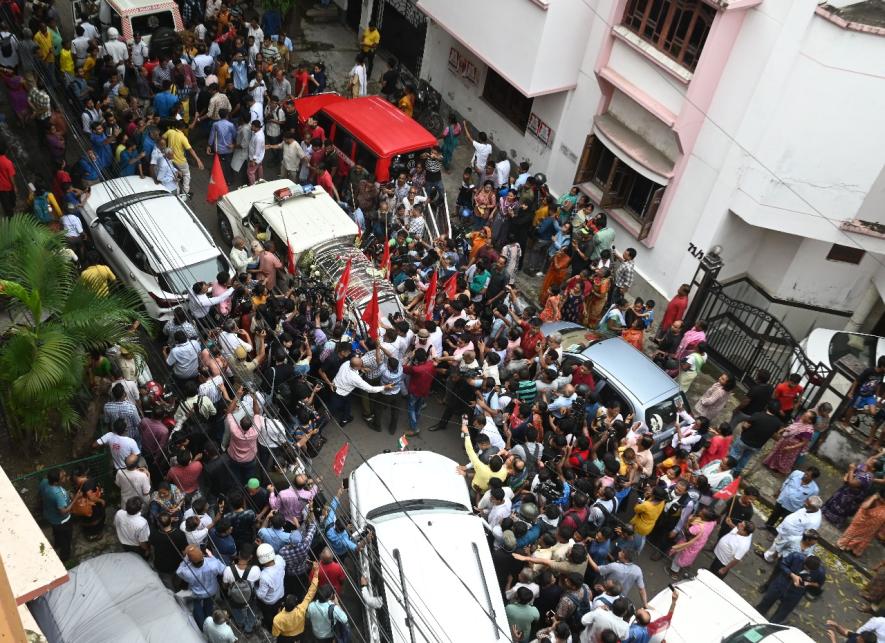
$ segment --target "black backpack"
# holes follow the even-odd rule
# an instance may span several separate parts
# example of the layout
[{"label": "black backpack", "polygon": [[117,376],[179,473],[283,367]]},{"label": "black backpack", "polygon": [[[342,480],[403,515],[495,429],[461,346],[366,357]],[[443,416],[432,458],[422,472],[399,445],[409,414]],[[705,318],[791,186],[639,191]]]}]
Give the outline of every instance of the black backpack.
[{"label": "black backpack", "polygon": [[253,594],[253,588],[251,583],[247,580],[251,571],[255,565],[250,565],[241,576],[235,564],[231,563],[229,566],[233,575],[234,581],[227,590],[227,597],[232,606],[241,608],[247,606],[251,601]]},{"label": "black backpack", "polygon": [[584,627],[581,621],[582,617],[592,609],[592,595],[589,589],[583,585],[581,598],[578,602],[572,594],[567,593],[563,596],[576,607],[569,616],[566,621],[573,633],[578,633],[583,631]]},{"label": "black backpack", "polygon": [[13,37],[11,33],[9,35],[1,39],[0,40],[0,54],[5,58],[9,58],[13,55],[14,51],[12,43]]}]

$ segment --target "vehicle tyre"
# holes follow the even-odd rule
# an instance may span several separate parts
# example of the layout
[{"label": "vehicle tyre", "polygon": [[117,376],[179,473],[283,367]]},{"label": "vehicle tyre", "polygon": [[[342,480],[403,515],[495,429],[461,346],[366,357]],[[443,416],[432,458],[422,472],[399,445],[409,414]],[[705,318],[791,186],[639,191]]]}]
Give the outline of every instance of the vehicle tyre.
[{"label": "vehicle tyre", "polygon": [[224,242],[231,247],[233,246],[233,231],[230,223],[225,215],[219,213],[218,218],[218,224],[220,235]]}]

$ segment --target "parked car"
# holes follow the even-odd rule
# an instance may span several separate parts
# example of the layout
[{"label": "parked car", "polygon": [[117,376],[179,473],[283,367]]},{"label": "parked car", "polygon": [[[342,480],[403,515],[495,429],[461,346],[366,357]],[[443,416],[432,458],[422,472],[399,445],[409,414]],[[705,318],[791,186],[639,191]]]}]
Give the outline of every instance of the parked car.
[{"label": "parked car", "polygon": [[172,310],[186,300],[191,288],[196,281],[213,282],[220,271],[231,271],[230,264],[211,236],[186,204],[150,179],[132,176],[102,182],[92,185],[90,195],[82,209],[83,217],[97,248],[119,279],[139,294],[149,315],[162,321],[171,318]]},{"label": "parked car", "polygon": [[877,359],[885,354],[885,338],[869,334],[827,329],[815,329],[804,339],[800,343],[812,363],[822,363],[827,366],[832,367],[841,360],[849,361],[852,369],[858,366],[862,369],[875,366]]},{"label": "parked car", "polygon": [[291,247],[295,263],[300,271],[310,274],[316,272],[325,284],[336,284],[341,277],[347,258],[351,259],[351,275],[346,297],[357,312],[362,313],[371,299],[373,283],[377,281],[379,288],[379,307],[382,315],[403,312],[392,283],[380,275],[363,253],[355,245],[358,229],[355,223],[321,187],[315,186],[305,189],[286,178],[242,187],[226,194],[217,203],[218,223],[222,239],[231,246],[234,236],[242,236],[250,244],[259,234],[273,241],[284,268],[288,263],[287,250]]},{"label": "parked car", "polygon": [[563,358],[562,365],[568,365],[591,361],[596,387],[596,394],[601,404],[618,401],[624,418],[632,412],[634,421],[642,422],[652,432],[655,442],[653,450],[657,456],[662,448],[672,438],[677,414],[676,403],[680,402],[685,410],[690,410],[689,402],[677,383],[647,356],[620,338],[594,339],[588,328],[569,322],[561,321],[544,324],[541,329],[545,337],[556,331],[562,335]]},{"label": "parked car", "polygon": [[402,451],[375,455],[350,474],[349,491],[352,522],[361,530],[372,528],[376,536],[361,550],[359,562],[361,572],[369,581],[372,592],[384,600],[384,608],[366,611],[366,631],[369,641],[399,643],[433,641],[444,631],[446,640],[476,643],[509,641],[511,636],[482,520],[472,513],[470,496],[463,478],[456,473],[457,462],[442,455],[428,451]]},{"label": "parked car", "polygon": [[[739,594],[714,574],[702,568],[695,578],[674,583],[679,596],[673,617],[668,629],[652,638],[650,643],[661,643],[665,638],[668,643],[813,643],[814,639],[796,628],[767,622],[765,618]],[[668,613],[671,602],[671,590],[665,589],[650,600],[649,606],[652,620]]]},{"label": "parked car", "polygon": [[379,96],[369,96],[349,99],[334,93],[324,93],[313,96],[297,99],[293,101],[303,125],[307,118],[313,116],[348,164],[352,166],[356,160],[371,173],[379,183],[393,180],[401,169],[413,167],[416,159],[437,144],[436,133],[430,133],[416,121],[402,113],[395,107]]}]

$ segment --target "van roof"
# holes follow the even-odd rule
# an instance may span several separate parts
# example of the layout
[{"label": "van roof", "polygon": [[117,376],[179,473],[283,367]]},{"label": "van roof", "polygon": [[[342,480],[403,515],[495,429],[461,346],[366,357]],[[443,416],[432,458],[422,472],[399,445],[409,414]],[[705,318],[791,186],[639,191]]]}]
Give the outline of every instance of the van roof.
[{"label": "van roof", "polygon": [[177,270],[218,256],[220,252],[205,229],[198,222],[195,215],[179,199],[156,184],[151,179],[132,176],[101,182],[93,185],[85,205],[86,214],[91,220],[114,211],[134,236],[139,237],[146,248],[157,247],[157,252],[150,252],[148,257],[152,264],[161,271]]},{"label": "van roof", "polygon": [[121,16],[136,13],[149,11],[152,13],[162,9],[177,10],[178,6],[174,0],[107,0],[108,4],[112,6]]},{"label": "van roof", "polygon": [[299,253],[336,238],[348,238],[352,242],[358,231],[357,225],[320,186],[314,186],[313,196],[297,196],[277,205],[272,194],[282,188],[301,190],[288,178],[242,187],[227,193],[222,199],[220,206],[230,208],[244,218],[248,215],[253,205],[259,210],[264,218],[281,239],[287,240],[292,244],[293,252]]},{"label": "van roof", "polygon": [[369,96],[350,99],[334,94],[324,94],[316,96],[295,100],[296,109],[302,119],[313,115],[322,109],[338,123],[378,155],[384,157],[429,148],[437,144],[437,138],[415,120],[407,116],[381,97]]}]

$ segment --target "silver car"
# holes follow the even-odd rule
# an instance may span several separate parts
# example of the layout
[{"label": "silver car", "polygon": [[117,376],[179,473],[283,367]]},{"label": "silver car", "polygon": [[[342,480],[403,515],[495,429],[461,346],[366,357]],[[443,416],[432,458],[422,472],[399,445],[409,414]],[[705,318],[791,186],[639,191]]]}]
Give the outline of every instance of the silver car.
[{"label": "silver car", "polygon": [[685,410],[689,411],[689,403],[676,381],[660,368],[647,356],[619,337],[599,340],[588,339],[589,329],[571,322],[560,321],[547,323],[540,328],[546,337],[555,332],[562,336],[563,366],[591,361],[595,383],[595,392],[601,405],[618,400],[624,418],[632,412],[634,422],[640,422],[652,432],[655,442],[653,451],[658,458],[662,447],[672,439],[677,415],[676,405],[680,402]]}]

